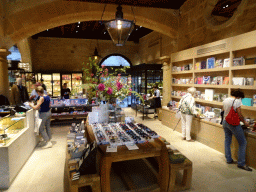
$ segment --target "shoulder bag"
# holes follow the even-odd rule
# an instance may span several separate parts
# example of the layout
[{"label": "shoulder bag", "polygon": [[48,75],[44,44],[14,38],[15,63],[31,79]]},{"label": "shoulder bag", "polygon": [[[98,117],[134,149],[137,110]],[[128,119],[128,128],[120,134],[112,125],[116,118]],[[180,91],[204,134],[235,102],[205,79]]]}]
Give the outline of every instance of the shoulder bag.
[{"label": "shoulder bag", "polygon": [[225,119],[227,123],[231,125],[236,126],[240,124],[240,119],[238,113],[234,110],[233,105],[235,101],[235,99],[232,104],[231,108],[228,114]]}]

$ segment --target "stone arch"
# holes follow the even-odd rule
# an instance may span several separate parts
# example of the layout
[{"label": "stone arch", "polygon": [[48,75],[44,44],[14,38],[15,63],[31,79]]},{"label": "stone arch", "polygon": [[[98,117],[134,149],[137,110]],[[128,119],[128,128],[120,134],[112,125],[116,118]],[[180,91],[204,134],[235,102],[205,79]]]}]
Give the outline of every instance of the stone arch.
[{"label": "stone arch", "polygon": [[124,58],[130,65],[131,68],[133,66],[131,61],[130,60],[130,59],[123,55],[122,54],[114,53],[115,54],[111,54],[104,57],[99,63],[100,67],[101,66],[103,62],[107,59],[112,56],[119,56]]},{"label": "stone arch", "polygon": [[[4,42],[6,47],[10,47],[22,40],[47,29],[80,21],[101,20],[102,13],[104,8],[104,4],[72,1],[52,1],[29,8],[24,7],[23,11],[16,12],[5,18],[5,37]],[[136,24],[153,30],[170,37],[176,37],[177,33],[178,19],[171,11],[167,12],[156,8],[151,8],[135,7],[134,10]],[[114,18],[117,5],[112,5],[108,4],[103,16],[103,20],[109,20]],[[134,20],[134,16],[130,6],[123,6],[124,19]]]},{"label": "stone arch", "polygon": [[215,31],[220,30],[229,26],[232,25],[243,12],[247,4],[248,0],[245,0],[241,1],[241,2],[234,14],[231,18],[224,22],[220,22],[217,20],[211,15],[212,11],[219,0],[212,0],[206,2],[206,7],[204,13],[204,17],[206,25],[208,28]]}]

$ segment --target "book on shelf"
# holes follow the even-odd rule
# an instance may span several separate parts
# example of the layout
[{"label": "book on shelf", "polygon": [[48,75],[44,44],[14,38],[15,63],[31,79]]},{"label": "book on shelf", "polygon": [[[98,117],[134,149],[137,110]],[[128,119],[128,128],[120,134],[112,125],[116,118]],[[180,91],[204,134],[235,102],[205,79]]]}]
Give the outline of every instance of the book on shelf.
[{"label": "book on shelf", "polygon": [[214,66],[215,64],[215,58],[213,57],[209,58],[207,60],[207,69],[210,69],[216,67]]},{"label": "book on shelf", "polygon": [[214,94],[213,97],[213,101],[215,101],[220,102],[221,100],[220,94]]},{"label": "book on shelf", "polygon": [[203,84],[203,77],[197,77],[197,81],[198,83],[196,84]]},{"label": "book on shelf", "polygon": [[238,57],[240,58],[233,58],[233,66],[240,66],[244,65],[245,61],[243,57]]},{"label": "book on shelf", "polygon": [[201,63],[200,62],[196,62],[195,66],[195,70],[200,70],[201,68]]},{"label": "book on shelf", "polygon": [[223,67],[223,68],[228,67],[230,67],[230,58],[226,58],[225,60],[224,58]]},{"label": "book on shelf", "polygon": [[190,70],[189,67],[190,69],[189,64],[188,64],[184,66],[184,70],[186,71]]},{"label": "book on shelf", "polygon": [[251,98],[243,98],[242,100],[242,104],[245,106],[253,106],[253,99]]},{"label": "book on shelf", "polygon": [[212,107],[208,106],[205,106],[205,114],[207,112],[211,112],[212,111]]},{"label": "book on shelf", "polygon": [[254,78],[246,78],[246,85],[249,85],[253,86],[254,84]]},{"label": "book on shelf", "polygon": [[199,78],[195,77],[194,84],[198,84],[198,79]]},{"label": "book on shelf", "polygon": [[203,84],[210,85],[211,81],[211,77],[209,76],[203,76]]},{"label": "book on shelf", "polygon": [[229,83],[229,77],[224,77],[223,84],[224,85],[228,85]]},{"label": "book on shelf", "polygon": [[220,116],[221,118],[221,111],[223,111],[219,108],[214,108],[212,109],[215,115],[215,117],[219,118]]},{"label": "book on shelf", "polygon": [[217,85],[222,85],[223,83],[223,76],[217,76]]},{"label": "book on shelf", "polygon": [[217,85],[217,77],[213,77],[211,83],[211,85]]},{"label": "book on shelf", "polygon": [[223,67],[223,63],[224,63],[223,59],[217,59],[215,63],[215,68],[222,68]]},{"label": "book on shelf", "polygon": [[205,100],[209,101],[213,101],[214,91],[214,89],[205,89]]},{"label": "book on shelf", "polygon": [[239,85],[240,86],[245,85],[246,81],[247,80],[243,77],[233,77],[232,80],[233,85]]},{"label": "book on shelf", "polygon": [[201,61],[201,69],[206,69],[206,61],[204,60],[205,61]]}]

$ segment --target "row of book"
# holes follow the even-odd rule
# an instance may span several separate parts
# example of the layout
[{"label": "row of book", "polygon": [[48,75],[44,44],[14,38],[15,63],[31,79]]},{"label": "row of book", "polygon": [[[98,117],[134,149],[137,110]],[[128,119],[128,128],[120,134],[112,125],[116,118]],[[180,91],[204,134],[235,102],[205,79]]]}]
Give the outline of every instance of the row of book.
[{"label": "row of book", "polygon": [[207,76],[203,76],[201,77],[196,77],[194,83],[197,84],[213,85],[228,85],[229,83],[229,77],[218,76],[216,77]]},{"label": "row of book", "polygon": [[241,86],[245,85],[249,85],[253,86],[255,84],[254,79],[255,78],[251,78],[239,77],[233,77],[232,80],[233,85],[239,85]]},{"label": "row of book", "polygon": [[[228,94],[219,93],[215,93],[213,89],[206,89],[205,92],[197,91],[196,92],[194,96],[194,98],[199,99],[211,101],[215,101],[222,102],[228,97]],[[187,94],[187,92],[185,91],[172,91],[171,94],[173,96],[178,96],[182,97],[182,96]],[[256,102],[256,99],[255,100]]]},{"label": "row of book", "polygon": [[[195,70],[206,69],[217,68],[221,68],[230,67],[230,58],[222,59],[217,59],[214,57],[210,57],[212,58],[207,58],[207,60],[203,60],[203,61],[196,62],[195,66]],[[241,66],[245,64],[245,59],[242,57],[238,57],[240,58],[234,58],[233,61],[232,66]]]},{"label": "row of book", "polygon": [[172,67],[172,71],[175,72],[185,71],[192,70],[193,64],[187,64],[181,67],[175,66]]},{"label": "row of book", "polygon": [[175,84],[193,84],[193,79],[185,78],[187,79],[179,78],[172,78],[172,83]]}]

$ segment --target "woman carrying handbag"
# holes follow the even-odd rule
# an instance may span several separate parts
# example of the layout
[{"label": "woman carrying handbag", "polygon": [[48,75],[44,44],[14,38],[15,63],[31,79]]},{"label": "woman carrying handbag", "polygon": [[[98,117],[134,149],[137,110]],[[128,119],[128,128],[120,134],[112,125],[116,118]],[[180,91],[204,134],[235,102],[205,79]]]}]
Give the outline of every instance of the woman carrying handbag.
[{"label": "woman carrying handbag", "polygon": [[231,155],[231,151],[230,147],[232,140],[232,135],[234,134],[239,144],[238,157],[237,167],[241,169],[243,169],[247,171],[252,171],[252,169],[248,167],[245,163],[246,148],[247,142],[245,137],[244,132],[240,124],[240,120],[241,121],[245,124],[244,125],[248,127],[249,126],[245,121],[243,116],[241,112],[241,106],[242,104],[241,99],[244,98],[244,93],[239,90],[233,90],[231,93],[231,97],[227,98],[223,101],[223,109],[224,113],[223,120],[223,126],[225,134],[225,154],[226,160],[228,164],[233,164],[234,162]]}]

